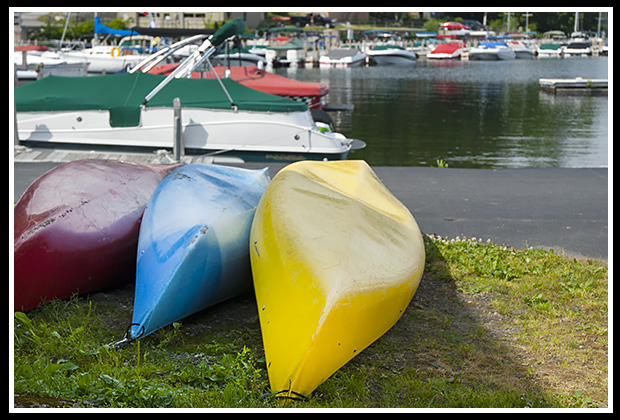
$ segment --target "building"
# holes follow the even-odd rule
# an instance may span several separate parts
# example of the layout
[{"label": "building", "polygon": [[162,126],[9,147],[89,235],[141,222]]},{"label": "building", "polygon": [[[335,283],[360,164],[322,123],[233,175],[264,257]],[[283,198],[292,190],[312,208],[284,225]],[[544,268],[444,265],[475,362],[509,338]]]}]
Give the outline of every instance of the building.
[{"label": "building", "polygon": [[211,28],[215,25],[220,26],[226,21],[240,17],[242,17],[248,28],[255,28],[266,16],[268,12],[156,12],[152,13],[130,12],[120,12],[116,16],[128,22],[128,27],[145,27],[154,26],[162,28],[193,29]]},{"label": "building", "polygon": [[[127,22],[127,28],[138,27],[149,27],[195,29],[212,28],[216,23],[219,27],[225,21],[239,17],[243,18],[248,28],[255,28],[266,16],[268,12],[163,12],[149,13],[125,11],[121,12],[71,12],[71,20],[83,20],[93,19],[95,14],[100,17],[104,24],[112,19],[119,18]],[[49,23],[58,24],[66,19],[67,13],[63,12],[16,12],[14,14],[14,39],[16,44],[24,44]]]}]

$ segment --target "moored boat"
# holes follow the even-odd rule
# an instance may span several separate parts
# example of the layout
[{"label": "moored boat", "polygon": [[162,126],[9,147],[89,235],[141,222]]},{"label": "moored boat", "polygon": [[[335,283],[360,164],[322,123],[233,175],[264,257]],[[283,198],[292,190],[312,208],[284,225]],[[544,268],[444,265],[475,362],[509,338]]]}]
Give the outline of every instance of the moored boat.
[{"label": "moored boat", "polygon": [[593,51],[592,47],[592,43],[588,36],[581,32],[573,32],[562,52],[563,57],[580,56],[591,56]]},{"label": "moored boat", "polygon": [[372,48],[367,50],[366,53],[371,60],[378,65],[407,64],[416,63],[417,57],[415,53],[397,45],[377,45]]},{"label": "moored boat", "polygon": [[22,49],[15,49],[14,56],[15,73],[17,80],[33,80],[52,75],[64,77],[79,77],[86,76],[89,63],[85,61],[67,62],[58,58],[43,56],[42,54],[49,50],[28,50]]},{"label": "moored boat", "polygon": [[366,61],[366,55],[356,48],[334,48],[319,57],[319,67],[324,68],[336,67],[337,68],[344,68],[360,66]]},{"label": "moored boat", "polygon": [[460,58],[463,53],[464,49],[463,43],[459,42],[445,42],[437,45],[433,50],[428,53],[426,57],[429,59],[456,59]]},{"label": "moored boat", "polygon": [[562,44],[556,43],[543,43],[538,46],[537,51],[537,56],[540,58],[557,58],[561,57],[564,47]]},{"label": "moored boat", "polygon": [[[235,66],[231,67],[219,66],[214,66],[213,70],[192,72],[191,78],[204,78],[213,79],[216,77],[213,73],[214,70],[219,78],[229,78],[245,86],[262,92],[285,97],[304,102],[311,108],[322,108],[325,104],[325,98],[329,91],[328,87],[324,84],[316,82],[305,82],[292,79],[266,71],[255,66]],[[150,70],[149,73],[167,75],[171,73],[178,65],[178,63],[164,64],[166,65],[157,66]]]},{"label": "moored boat", "polygon": [[420,231],[411,213],[391,194],[365,162],[351,160],[335,162],[297,162],[282,169],[269,184],[258,206],[251,230],[249,243],[253,277],[271,391],[282,397],[307,396],[338,369],[391,328],[404,312],[418,286],[424,266],[424,245]]},{"label": "moored boat", "polygon": [[59,166],[42,175],[29,186],[15,206],[14,211],[14,310],[21,311],[32,309],[44,300],[66,299],[75,294],[83,294],[133,280],[135,273],[136,250],[140,223],[144,209],[152,193],[160,182],[174,166],[155,166],[93,159],[69,162]]},{"label": "moored boat", "polygon": [[517,40],[509,40],[505,43],[515,52],[515,59],[533,59],[536,55],[536,51],[523,41]]},{"label": "moored boat", "polygon": [[556,30],[544,32],[541,42],[536,51],[539,58],[557,58],[561,57],[563,51],[567,41],[567,38],[564,32]]},{"label": "moored boat", "polygon": [[188,164],[175,169],[158,185],[149,201],[142,220],[137,248],[136,282],[133,317],[125,342],[142,338],[167,325],[229,298],[251,290],[249,251],[248,245],[250,228],[257,204],[269,181],[266,170],[253,170],[210,164]]},{"label": "moored boat", "polygon": [[297,67],[305,61],[307,49],[305,41],[297,38],[293,38],[288,41],[275,45],[270,45],[265,48],[265,59],[268,66],[276,67],[285,66]]},{"label": "moored boat", "polygon": [[472,48],[469,55],[471,60],[488,60],[492,61],[499,60],[511,60],[516,58],[516,54],[514,50],[507,46],[507,44],[503,42],[482,42],[477,46]]}]

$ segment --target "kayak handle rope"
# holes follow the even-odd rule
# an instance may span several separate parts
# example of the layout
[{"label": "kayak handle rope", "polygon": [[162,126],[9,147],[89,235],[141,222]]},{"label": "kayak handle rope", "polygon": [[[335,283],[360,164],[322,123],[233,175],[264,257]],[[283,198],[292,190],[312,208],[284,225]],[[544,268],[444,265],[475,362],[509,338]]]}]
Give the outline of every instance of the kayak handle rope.
[{"label": "kayak handle rope", "polygon": [[[276,399],[286,399],[299,401],[308,402],[309,398],[304,395],[291,390],[283,390],[271,393],[266,393],[261,396],[261,401],[267,398],[272,397]],[[292,395],[279,395],[277,394],[288,393]]]},{"label": "kayak handle rope", "polygon": [[145,330],[144,325],[141,326],[139,332],[136,336],[130,337],[130,331],[133,325],[140,326],[140,324],[136,323],[131,323],[127,328],[124,337],[120,340],[110,343],[109,347],[110,346],[114,346],[117,351],[123,349],[132,342],[140,338],[143,334]]}]

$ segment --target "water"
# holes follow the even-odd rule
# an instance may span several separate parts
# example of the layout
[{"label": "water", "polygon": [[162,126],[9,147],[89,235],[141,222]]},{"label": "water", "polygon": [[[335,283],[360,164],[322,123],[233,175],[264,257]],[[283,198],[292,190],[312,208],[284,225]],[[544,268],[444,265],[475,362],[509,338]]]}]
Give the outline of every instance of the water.
[{"label": "water", "polygon": [[421,60],[410,66],[378,66],[341,69],[300,68],[296,69],[278,68],[275,72],[297,80],[321,82],[329,87],[328,104],[354,104],[354,110],[331,112],[337,130],[350,137],[365,140],[367,148],[350,153],[350,158],[364,159],[373,166],[436,166],[441,159],[451,167],[470,168],[543,167],[599,167],[608,165],[608,96],[560,95],[543,92],[538,83],[539,78],[608,78],[608,57],[496,61],[441,61]]}]

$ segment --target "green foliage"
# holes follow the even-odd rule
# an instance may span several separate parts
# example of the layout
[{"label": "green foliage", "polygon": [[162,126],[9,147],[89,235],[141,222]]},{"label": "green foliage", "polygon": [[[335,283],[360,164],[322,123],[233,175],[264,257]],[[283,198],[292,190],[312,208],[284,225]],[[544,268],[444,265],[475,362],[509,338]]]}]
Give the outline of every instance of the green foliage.
[{"label": "green foliage", "polygon": [[[46,15],[39,18],[45,23],[40,32],[36,34],[34,38],[39,41],[54,40],[61,39],[66,23],[66,19],[53,20],[52,15]],[[84,36],[92,36],[94,33],[94,19],[90,19],[83,21],[78,21],[74,19],[69,19],[69,24],[65,36],[65,40],[74,39],[78,39]],[[127,29],[127,22],[119,18],[117,18],[105,23],[106,26],[116,29]]]}]

